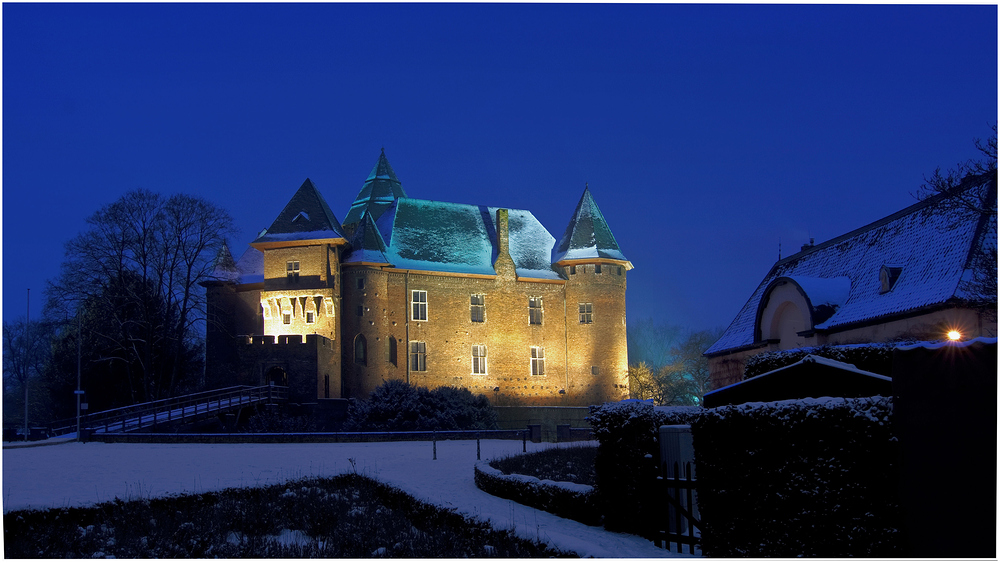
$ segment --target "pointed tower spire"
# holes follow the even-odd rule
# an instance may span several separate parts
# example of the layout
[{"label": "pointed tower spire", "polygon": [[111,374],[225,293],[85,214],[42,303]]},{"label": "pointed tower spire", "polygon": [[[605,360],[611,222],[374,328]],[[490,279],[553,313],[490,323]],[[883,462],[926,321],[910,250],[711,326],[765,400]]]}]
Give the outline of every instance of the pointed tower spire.
[{"label": "pointed tower spire", "polygon": [[240,276],[236,263],[227,245],[224,241],[213,262],[213,270],[209,278],[215,281],[237,281]]},{"label": "pointed tower spire", "polygon": [[631,263],[625,258],[592,195],[586,183],[585,190],[562,237],[554,249],[552,255],[553,264],[574,260],[604,259],[620,263],[628,269],[632,268]]},{"label": "pointed tower spire", "polygon": [[381,215],[396,199],[407,196],[387,159],[383,148],[378,160],[368,176],[351,207],[343,223],[344,229],[351,233],[363,216],[366,210],[371,213],[373,219],[377,220]]},{"label": "pointed tower spire", "polygon": [[339,222],[322,196],[311,181],[307,178],[269,228],[250,244],[306,240],[346,239]]}]

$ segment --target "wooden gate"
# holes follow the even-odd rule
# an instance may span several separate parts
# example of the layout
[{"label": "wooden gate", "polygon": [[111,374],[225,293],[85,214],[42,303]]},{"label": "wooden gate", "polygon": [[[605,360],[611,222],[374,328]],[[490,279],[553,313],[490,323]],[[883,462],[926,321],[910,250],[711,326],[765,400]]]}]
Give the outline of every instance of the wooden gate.
[{"label": "wooden gate", "polygon": [[701,524],[695,498],[696,480],[693,475],[692,465],[689,461],[682,465],[675,462],[671,466],[661,467],[661,473],[656,480],[656,492],[657,504],[662,507],[658,515],[658,533],[655,543],[661,547],[679,553],[684,553],[685,544],[690,554],[695,554],[695,546],[700,546]]}]

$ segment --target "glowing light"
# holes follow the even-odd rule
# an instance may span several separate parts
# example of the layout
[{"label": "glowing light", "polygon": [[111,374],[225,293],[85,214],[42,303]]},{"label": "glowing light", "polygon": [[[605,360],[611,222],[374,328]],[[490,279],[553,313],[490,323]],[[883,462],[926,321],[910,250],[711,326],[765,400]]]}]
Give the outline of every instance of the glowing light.
[{"label": "glowing light", "polygon": [[957,341],[961,339],[962,335],[959,331],[955,330],[950,330],[947,334],[947,338],[952,341]]}]

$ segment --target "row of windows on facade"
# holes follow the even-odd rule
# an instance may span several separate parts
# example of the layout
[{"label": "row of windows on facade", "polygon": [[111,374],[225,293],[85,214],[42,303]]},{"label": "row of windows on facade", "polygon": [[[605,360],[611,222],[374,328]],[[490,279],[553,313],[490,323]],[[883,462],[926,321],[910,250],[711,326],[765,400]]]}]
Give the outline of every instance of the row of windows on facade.
[{"label": "row of windows on facade", "polygon": [[[410,371],[417,372],[427,371],[427,349],[426,342],[412,340],[409,344],[409,363]],[[488,375],[488,361],[487,346],[480,344],[471,345],[471,374],[476,375]],[[529,362],[530,374],[536,376],[545,375],[545,354],[544,347],[530,346]],[[364,335],[358,335],[354,342],[354,362],[361,365],[368,365],[368,350],[367,341]],[[393,365],[397,365],[397,340],[390,336],[386,341],[385,360]],[[593,375],[599,375],[599,367],[592,366],[591,371]]]},{"label": "row of windows on facade", "polygon": [[[411,320],[418,321],[428,321],[428,301],[427,292],[423,290],[413,290],[411,294]],[[485,294],[471,294],[470,299],[470,321],[476,323],[485,323]],[[528,316],[529,324],[541,325],[543,321],[543,299],[539,297],[528,297]],[[579,303],[579,322],[583,324],[593,324],[593,303]],[[366,308],[362,305],[357,306],[357,316],[363,316]]]},{"label": "row of windows on facade", "polygon": [[[298,281],[300,270],[300,261],[286,261],[286,276],[291,281]],[[603,270],[601,264],[594,264],[594,274],[602,274]],[[365,282],[363,278],[357,278],[357,289],[364,289]],[[570,276],[577,274],[577,266],[573,265],[568,267]],[[622,276],[624,270],[622,266],[617,266],[617,275]],[[585,271],[586,266],[581,266],[582,270]]]}]

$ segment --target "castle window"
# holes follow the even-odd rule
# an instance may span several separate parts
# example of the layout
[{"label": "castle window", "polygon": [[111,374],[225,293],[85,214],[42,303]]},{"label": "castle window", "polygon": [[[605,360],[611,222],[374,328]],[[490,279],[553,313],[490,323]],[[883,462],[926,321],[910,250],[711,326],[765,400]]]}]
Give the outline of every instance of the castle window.
[{"label": "castle window", "polygon": [[413,290],[411,300],[412,320],[419,321],[426,321],[428,317],[427,314],[427,292],[422,290]]},{"label": "castle window", "polygon": [[618,273],[619,276],[623,275],[623,267],[619,266],[617,269]]},{"label": "castle window", "polygon": [[543,303],[541,297],[529,297],[529,324],[537,325],[541,325],[543,320]]},{"label": "castle window", "polygon": [[357,278],[356,283],[357,281],[357,289],[361,290],[365,289],[365,282],[364,278]]},{"label": "castle window", "polygon": [[472,294],[470,300],[471,322],[481,323],[485,321],[485,295],[481,294]]},{"label": "castle window", "polygon": [[596,264],[595,267],[595,274],[601,274],[602,272],[602,268],[601,264]]},{"label": "castle window", "polygon": [[593,376],[594,375],[599,375],[599,371],[600,371],[598,366],[592,366],[591,371]]},{"label": "castle window", "polygon": [[300,265],[299,261],[287,261],[286,264],[286,271],[287,279],[293,282],[297,282],[299,278],[300,269]]},{"label": "castle window", "polygon": [[410,341],[410,365],[411,371],[420,372],[426,371],[426,343],[418,341]]},{"label": "castle window", "polygon": [[570,267],[569,265],[569,274],[571,275],[575,275],[576,273],[576,267],[575,265],[571,265]]},{"label": "castle window", "polygon": [[579,322],[582,324],[591,324],[593,321],[593,303],[579,303]]},{"label": "castle window", "polygon": [[360,334],[355,338],[354,345],[354,362],[361,365],[366,365],[367,361],[367,345],[365,337]]},{"label": "castle window", "polygon": [[397,341],[393,336],[389,336],[386,341],[386,361],[392,364],[393,366],[397,366]]},{"label": "castle window", "polygon": [[531,375],[545,375],[545,369],[544,348],[532,346],[531,349]]},{"label": "castle window", "polygon": [[357,308],[357,316],[361,317],[362,316],[364,315],[364,306],[362,305],[358,305]]},{"label": "castle window", "polygon": [[311,311],[307,311],[305,316],[305,320],[307,324],[311,324],[315,322],[315,313]]},{"label": "castle window", "polygon": [[283,324],[288,325],[291,323],[291,314],[289,313],[284,313],[283,316]]},{"label": "castle window", "polygon": [[487,375],[487,350],[485,345],[472,345],[472,375]]}]

